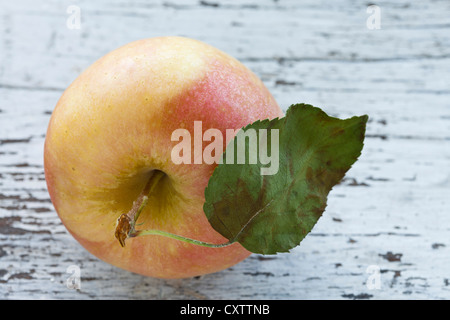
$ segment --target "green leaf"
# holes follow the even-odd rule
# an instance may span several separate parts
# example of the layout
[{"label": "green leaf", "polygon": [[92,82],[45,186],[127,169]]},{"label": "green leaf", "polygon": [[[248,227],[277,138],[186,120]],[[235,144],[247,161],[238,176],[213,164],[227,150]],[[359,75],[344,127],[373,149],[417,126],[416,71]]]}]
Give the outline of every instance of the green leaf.
[{"label": "green leaf", "polygon": [[[243,128],[228,145],[222,161],[215,170],[205,191],[204,211],[212,227],[231,242],[238,242],[248,250],[255,253],[270,254],[288,251],[299,244],[306,235],[310,232],[325,210],[328,193],[342,178],[359,156],[363,146],[367,116],[354,117],[344,120],[329,116],[318,108],[304,104],[290,106],[284,118],[270,120],[258,121]],[[251,132],[257,133],[260,140],[265,128],[267,132],[267,142],[255,151],[255,141],[248,137],[245,147],[245,163],[237,163],[244,149],[238,149],[240,139],[246,134],[251,137]],[[258,157],[256,164],[249,163],[255,153]],[[270,163],[260,155],[272,156]],[[267,174],[269,166],[274,174]],[[277,168],[276,163],[277,157],[279,162]]]}]

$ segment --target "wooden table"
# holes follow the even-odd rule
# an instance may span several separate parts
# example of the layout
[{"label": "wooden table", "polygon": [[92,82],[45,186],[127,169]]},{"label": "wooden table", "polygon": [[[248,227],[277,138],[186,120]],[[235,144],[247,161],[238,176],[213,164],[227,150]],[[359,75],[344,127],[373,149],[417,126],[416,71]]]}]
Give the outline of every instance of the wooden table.
[{"label": "wooden table", "polygon": [[[377,1],[380,21],[368,2],[346,0],[333,1],[315,0],[246,0],[90,1],[53,1],[15,0],[0,3],[0,299],[450,299],[450,4],[448,0],[424,1]],[[241,263],[222,272],[185,280],[164,280],[148,278],[115,268],[90,255],[67,233],[56,214],[48,195],[43,168],[43,144],[50,115],[63,90],[88,66],[107,52],[134,40],[163,35],[179,35],[199,39],[217,47],[241,60],[261,78],[284,109],[293,103],[304,102],[319,106],[331,115],[343,117],[366,114],[370,117],[363,154],[341,183],[332,190],[325,213],[310,235],[293,252],[272,256],[253,255]],[[71,288],[74,269],[80,272],[80,288]]]}]

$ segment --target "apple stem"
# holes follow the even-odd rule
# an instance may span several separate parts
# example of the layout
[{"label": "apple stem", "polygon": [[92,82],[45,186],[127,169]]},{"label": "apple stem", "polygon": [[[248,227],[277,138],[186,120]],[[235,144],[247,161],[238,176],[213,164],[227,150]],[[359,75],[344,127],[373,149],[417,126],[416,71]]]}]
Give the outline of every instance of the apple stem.
[{"label": "apple stem", "polygon": [[115,236],[123,248],[125,245],[125,241],[130,235],[136,231],[134,227],[139,216],[147,204],[149,195],[154,189],[160,180],[165,174],[161,171],[155,170],[145,186],[143,190],[138,197],[133,203],[132,207],[129,212],[123,214],[118,218],[116,227],[115,232]]},{"label": "apple stem", "polygon": [[164,231],[151,229],[152,230],[135,230],[135,226],[140,214],[148,203],[149,196],[152,192],[162,177],[165,175],[162,171],[156,170],[150,178],[143,190],[138,197],[133,203],[132,207],[129,212],[120,216],[117,221],[115,232],[115,236],[118,240],[121,246],[124,247],[126,239],[133,237],[148,235],[156,235],[163,236],[193,244],[206,247],[217,248],[224,247],[232,244],[235,241],[230,241],[220,244],[215,244],[201,241],[189,238]]}]

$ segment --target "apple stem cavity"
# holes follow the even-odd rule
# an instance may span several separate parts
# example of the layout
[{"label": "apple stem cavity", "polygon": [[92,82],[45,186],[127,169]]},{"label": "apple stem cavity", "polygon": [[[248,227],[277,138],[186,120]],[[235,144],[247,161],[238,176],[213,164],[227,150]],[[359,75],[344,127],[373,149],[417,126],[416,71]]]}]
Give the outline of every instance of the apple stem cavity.
[{"label": "apple stem cavity", "polygon": [[164,231],[152,229],[148,230],[136,230],[135,226],[140,214],[148,203],[149,196],[152,192],[158,183],[166,174],[156,169],[138,197],[133,203],[132,207],[129,212],[120,215],[117,221],[115,232],[115,237],[119,242],[122,247],[125,247],[125,243],[126,239],[146,235],[156,235],[163,236],[182,241],[188,243],[201,246],[215,248],[225,247],[235,242],[233,241],[229,241],[225,243],[219,244],[210,243],[197,240],[178,235]]}]

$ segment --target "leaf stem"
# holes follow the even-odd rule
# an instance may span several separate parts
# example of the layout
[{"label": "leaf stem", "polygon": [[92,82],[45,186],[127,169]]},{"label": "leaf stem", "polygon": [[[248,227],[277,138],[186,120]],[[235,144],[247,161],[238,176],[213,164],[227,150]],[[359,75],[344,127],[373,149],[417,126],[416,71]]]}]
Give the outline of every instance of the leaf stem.
[{"label": "leaf stem", "polygon": [[189,238],[171,233],[164,231],[152,229],[148,230],[137,230],[133,233],[130,234],[129,237],[134,237],[148,235],[157,235],[166,237],[178,240],[192,244],[207,247],[214,248],[218,248],[225,247],[230,245],[235,242],[233,242],[229,241],[225,243],[219,244],[215,244],[201,241]]}]

